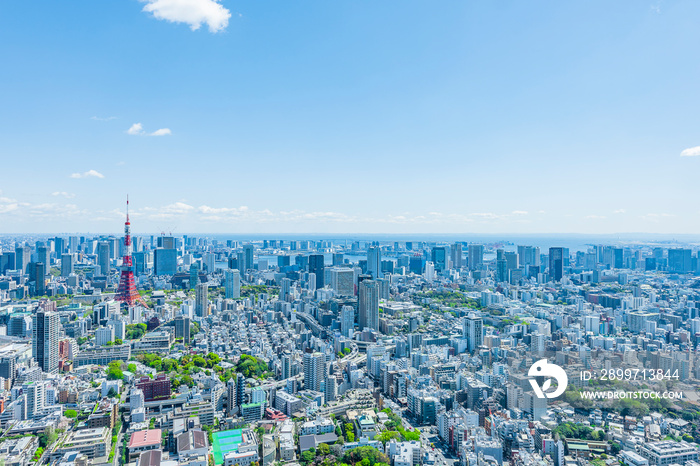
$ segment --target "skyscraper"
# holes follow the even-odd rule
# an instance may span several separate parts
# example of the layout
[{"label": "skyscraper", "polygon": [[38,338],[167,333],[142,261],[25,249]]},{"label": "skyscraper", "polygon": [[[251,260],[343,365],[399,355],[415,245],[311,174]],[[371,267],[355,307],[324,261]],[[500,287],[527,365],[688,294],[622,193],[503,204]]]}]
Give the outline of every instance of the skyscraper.
[{"label": "skyscraper", "polygon": [[310,254],[309,257],[309,272],[315,274],[316,280],[316,284],[315,289],[322,289],[325,285],[324,281],[325,267],[325,260],[323,254]]},{"label": "skyscraper", "polygon": [[177,249],[167,249],[159,248],[154,250],[154,273],[156,276],[173,275],[177,272]]},{"label": "skyscraper", "polygon": [[61,259],[61,277],[67,277],[74,272],[73,258],[73,254],[62,254]]},{"label": "skyscraper", "polygon": [[242,268],[243,271],[254,268],[254,248],[252,244],[245,244],[243,247],[243,251],[244,265]]},{"label": "skyscraper", "polygon": [[185,345],[190,344],[190,318],[187,316],[179,316],[175,318],[175,338],[182,338]]},{"label": "skyscraper", "polygon": [[321,383],[325,377],[325,354],[318,352],[313,353],[304,353],[303,359],[304,377],[304,388],[307,390],[321,391]]},{"label": "skyscraper", "polygon": [[44,372],[50,373],[58,370],[58,343],[60,319],[58,314],[53,312],[48,312],[40,309],[33,315],[32,342],[32,356]]},{"label": "skyscraper", "polygon": [[330,269],[330,287],[340,296],[354,296],[354,272],[352,269],[345,267],[334,267]]},{"label": "skyscraper", "polygon": [[483,262],[484,246],[479,244],[470,244],[468,247],[468,265],[470,270],[476,270],[482,267]]},{"label": "skyscraper", "polygon": [[355,312],[353,306],[343,306],[340,313],[341,333],[344,336],[350,338],[352,335],[352,331],[354,327],[354,322]]},{"label": "skyscraper", "polygon": [[448,248],[445,246],[437,246],[432,248],[431,253],[431,260],[433,263],[436,271],[439,272],[446,270],[448,267],[448,256],[449,258]]},{"label": "skyscraper", "polygon": [[454,269],[459,269],[463,266],[462,253],[462,243],[454,243],[451,247],[450,251],[451,253],[451,258]]},{"label": "skyscraper", "polygon": [[195,294],[195,314],[200,317],[205,317],[209,315],[208,288],[208,283],[201,283],[196,285]]},{"label": "skyscraper", "polygon": [[370,328],[379,331],[379,284],[373,280],[364,280],[360,283],[359,290],[359,296],[358,305],[359,309],[358,316],[359,330],[361,331],[365,328]]},{"label": "skyscraper", "polygon": [[374,278],[382,278],[383,274],[381,270],[381,250],[379,246],[372,246],[368,248],[367,255],[367,273]]},{"label": "skyscraper", "polygon": [[34,296],[42,296],[46,294],[45,281],[46,270],[44,262],[38,262],[36,263],[32,263],[31,270],[31,274],[30,281],[34,281]]},{"label": "skyscraper", "polygon": [[549,274],[552,280],[556,281],[560,281],[563,276],[564,264],[564,248],[560,247],[549,247]]},{"label": "skyscraper", "polygon": [[108,242],[102,241],[98,243],[97,250],[97,262],[100,267],[101,274],[106,276],[109,275],[110,269],[110,247]]},{"label": "skyscraper", "polygon": [[477,348],[483,344],[483,321],[481,317],[472,314],[463,318],[463,336],[467,341],[467,351],[472,354]]},{"label": "skyscraper", "polygon": [[21,270],[23,274],[28,272],[28,265],[31,260],[31,248],[28,246],[19,246],[15,248],[15,270]]},{"label": "skyscraper", "polygon": [[240,273],[238,269],[229,269],[225,271],[225,299],[240,299]]},{"label": "skyscraper", "polygon": [[44,264],[46,270],[50,267],[50,254],[49,249],[47,246],[43,245],[37,247],[37,262],[40,262]]}]

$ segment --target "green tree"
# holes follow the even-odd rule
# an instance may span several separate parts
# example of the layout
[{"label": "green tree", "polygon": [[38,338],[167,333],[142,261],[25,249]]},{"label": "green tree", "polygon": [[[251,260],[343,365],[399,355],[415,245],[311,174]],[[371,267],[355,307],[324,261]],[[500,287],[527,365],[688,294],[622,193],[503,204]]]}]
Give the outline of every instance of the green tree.
[{"label": "green tree", "polygon": [[77,416],[77,411],[72,409],[69,409],[64,412],[64,416],[71,419],[75,419]]}]

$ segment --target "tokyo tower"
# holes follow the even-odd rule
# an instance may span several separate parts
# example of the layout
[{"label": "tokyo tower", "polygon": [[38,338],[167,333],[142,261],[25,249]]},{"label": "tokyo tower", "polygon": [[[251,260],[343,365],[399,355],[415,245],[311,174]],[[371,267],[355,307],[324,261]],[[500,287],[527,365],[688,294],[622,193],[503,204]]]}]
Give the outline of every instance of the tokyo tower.
[{"label": "tokyo tower", "polygon": [[129,211],[128,213],[129,206],[128,195],[127,197],[127,204],[126,219],[124,233],[124,252],[119,285],[114,299],[124,303],[129,306],[134,306],[137,302],[146,307],[147,307],[145,302],[138,292],[136,287],[133,270],[132,250],[132,246],[130,230]]}]

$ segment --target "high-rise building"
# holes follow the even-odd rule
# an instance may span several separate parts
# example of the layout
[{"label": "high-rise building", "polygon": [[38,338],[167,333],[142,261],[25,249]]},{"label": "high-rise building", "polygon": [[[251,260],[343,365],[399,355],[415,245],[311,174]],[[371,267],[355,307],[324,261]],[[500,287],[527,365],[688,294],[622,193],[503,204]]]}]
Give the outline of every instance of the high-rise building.
[{"label": "high-rise building", "polygon": [[37,247],[37,262],[42,262],[47,270],[49,268],[51,263],[50,258],[50,252],[48,247],[44,245]]},{"label": "high-rise building", "polygon": [[449,256],[448,247],[444,246],[437,246],[432,248],[431,253],[431,259],[437,272],[441,272],[448,269],[448,258]]},{"label": "high-rise building", "polygon": [[462,243],[454,243],[451,247],[450,251],[451,255],[452,264],[455,269],[459,269],[463,266],[462,251]]},{"label": "high-rise building", "polygon": [[54,240],[54,252],[56,256],[56,257],[60,257],[65,251],[65,242],[64,238],[60,237],[55,237]]},{"label": "high-rise building", "polygon": [[370,328],[379,331],[379,296],[380,292],[378,282],[374,280],[364,280],[360,283],[359,290],[359,294],[358,305],[359,309],[358,316],[359,329],[361,332],[365,328]]},{"label": "high-rise building", "polygon": [[32,357],[36,360],[39,367],[45,372],[50,373],[58,370],[58,344],[60,319],[58,314],[53,312],[48,312],[40,309],[33,315],[32,342]]},{"label": "high-rise building", "polygon": [[564,248],[560,247],[549,247],[549,274],[552,280],[556,281],[560,281],[563,277],[564,265]]},{"label": "high-rise building", "polygon": [[475,315],[470,315],[463,318],[463,336],[467,341],[467,351],[472,354],[477,348],[483,344],[483,335],[484,331],[482,318]]},{"label": "high-rise building", "polygon": [[668,249],[668,267],[670,272],[675,273],[689,273],[692,268],[692,249],[674,248]]},{"label": "high-rise building", "polygon": [[480,244],[470,244],[468,247],[468,265],[470,270],[476,270],[480,268],[483,264],[484,246]]},{"label": "high-rise building", "polygon": [[333,253],[332,258],[332,265],[335,266],[342,266],[344,262],[344,257],[343,253]]},{"label": "high-rise building", "polygon": [[[243,257],[244,261],[241,270],[245,271],[249,269],[254,269],[254,248],[252,244],[245,244],[243,247]],[[242,264],[239,264],[239,268],[240,266]]]},{"label": "high-rise building", "polygon": [[208,287],[208,283],[201,283],[196,285],[195,294],[195,314],[200,317],[205,317],[209,315]]},{"label": "high-rise building", "polygon": [[236,404],[237,396],[237,387],[236,382],[232,377],[227,383],[227,404],[228,414],[231,418],[234,416],[238,405]]},{"label": "high-rise building", "polygon": [[175,338],[182,338],[185,345],[188,345],[190,342],[190,318],[187,316],[179,316],[175,318]]},{"label": "high-rise building", "polygon": [[322,289],[325,285],[324,281],[325,267],[325,259],[323,254],[312,254],[308,256],[308,264],[309,272],[315,274],[316,280],[315,289]]},{"label": "high-rise building", "polygon": [[381,248],[378,246],[370,246],[367,251],[367,273],[374,278],[382,278],[383,274],[381,268]]},{"label": "high-rise building", "polygon": [[281,369],[280,380],[284,380],[292,377],[292,356],[290,352],[286,351],[281,355]]},{"label": "high-rise building", "polygon": [[340,314],[341,332],[342,335],[349,338],[352,337],[352,332],[354,327],[355,309],[351,306],[342,306]]},{"label": "high-rise building", "polygon": [[325,369],[326,363],[325,354],[318,352],[313,353],[304,353],[303,357],[304,379],[304,388],[307,390],[321,391],[321,383],[325,377]]},{"label": "high-rise building", "polygon": [[330,270],[330,287],[340,296],[354,296],[354,270],[346,267],[332,267]]},{"label": "high-rise building", "polygon": [[154,250],[154,273],[156,276],[173,275],[177,272],[177,249],[167,249],[159,248]]},{"label": "high-rise building", "polygon": [[46,270],[45,264],[42,262],[37,262],[35,263],[30,263],[31,266],[29,268],[31,269],[30,276],[30,281],[33,281],[35,283],[34,288],[34,296],[42,296],[46,294],[45,280]]},{"label": "high-rise building", "polygon": [[61,277],[67,277],[74,272],[73,258],[73,254],[63,254],[61,257]]},{"label": "high-rise building", "polygon": [[236,379],[236,402],[238,407],[242,406],[245,402],[245,378],[242,373],[238,373]]},{"label": "high-rise building", "polygon": [[225,271],[225,299],[240,299],[240,273],[238,269],[229,269]]},{"label": "high-rise building", "polygon": [[110,269],[110,247],[108,242],[100,241],[97,247],[97,262],[100,267],[101,274],[106,276],[109,275]]},{"label": "high-rise building", "polygon": [[21,270],[23,274],[28,272],[28,265],[31,260],[31,248],[28,246],[19,246],[15,248],[15,263],[14,270]]}]

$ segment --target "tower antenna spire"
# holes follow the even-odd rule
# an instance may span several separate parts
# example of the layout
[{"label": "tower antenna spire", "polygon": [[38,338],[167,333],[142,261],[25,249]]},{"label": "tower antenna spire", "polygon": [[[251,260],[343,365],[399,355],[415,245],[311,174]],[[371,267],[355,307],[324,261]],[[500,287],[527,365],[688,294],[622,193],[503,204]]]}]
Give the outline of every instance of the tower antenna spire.
[{"label": "tower antenna spire", "polygon": [[126,218],[124,230],[124,251],[121,269],[120,280],[117,292],[115,296],[115,301],[120,301],[129,306],[139,303],[146,306],[145,302],[137,291],[134,276],[134,271],[132,253],[132,242],[129,215],[129,200],[127,195]]}]

